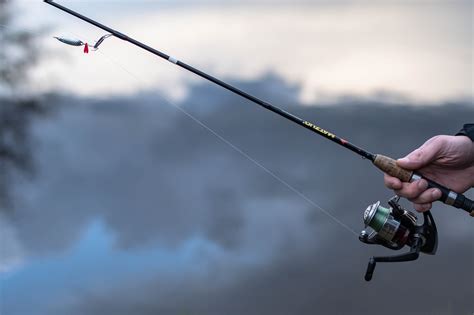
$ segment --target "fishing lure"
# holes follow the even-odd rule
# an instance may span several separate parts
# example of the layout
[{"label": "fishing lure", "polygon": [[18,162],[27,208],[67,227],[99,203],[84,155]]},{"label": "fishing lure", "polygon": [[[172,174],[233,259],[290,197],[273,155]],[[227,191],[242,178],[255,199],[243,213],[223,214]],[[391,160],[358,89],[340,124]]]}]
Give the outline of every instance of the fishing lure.
[{"label": "fishing lure", "polygon": [[[84,53],[89,53],[89,44],[77,39],[72,39],[61,37],[57,37],[55,36],[54,38],[63,43],[68,45],[81,47],[79,46],[84,46]],[[100,37],[92,47],[91,49],[94,51],[98,50],[99,46],[103,43],[105,39],[113,35],[111,34],[107,34],[101,37]]]}]

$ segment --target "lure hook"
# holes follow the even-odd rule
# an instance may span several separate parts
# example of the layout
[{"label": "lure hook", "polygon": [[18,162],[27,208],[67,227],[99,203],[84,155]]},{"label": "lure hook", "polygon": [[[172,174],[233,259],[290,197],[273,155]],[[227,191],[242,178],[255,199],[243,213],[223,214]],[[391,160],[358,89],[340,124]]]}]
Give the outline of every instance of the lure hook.
[{"label": "lure hook", "polygon": [[[89,44],[78,39],[73,39],[62,37],[60,37],[54,36],[54,38],[63,43],[68,45],[81,47],[79,46],[84,46],[84,53],[89,53]],[[113,34],[105,34],[97,40],[93,46],[91,48],[92,51],[96,51],[99,47],[108,37],[113,36]]]}]

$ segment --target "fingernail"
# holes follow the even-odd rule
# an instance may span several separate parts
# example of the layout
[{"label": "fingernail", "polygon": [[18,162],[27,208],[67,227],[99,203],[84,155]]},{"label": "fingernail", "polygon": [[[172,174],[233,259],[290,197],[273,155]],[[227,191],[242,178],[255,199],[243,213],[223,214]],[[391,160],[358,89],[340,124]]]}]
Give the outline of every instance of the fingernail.
[{"label": "fingernail", "polygon": [[427,181],[426,181],[422,179],[420,180],[419,180],[417,184],[418,188],[423,189],[423,190],[427,188],[428,186],[428,185]]},{"label": "fingernail", "polygon": [[433,198],[438,199],[441,197],[442,193],[439,189],[435,189],[437,190],[434,190],[431,194]]},{"label": "fingernail", "polygon": [[399,162],[406,163],[410,162],[410,159],[407,157],[402,158],[398,159]]}]

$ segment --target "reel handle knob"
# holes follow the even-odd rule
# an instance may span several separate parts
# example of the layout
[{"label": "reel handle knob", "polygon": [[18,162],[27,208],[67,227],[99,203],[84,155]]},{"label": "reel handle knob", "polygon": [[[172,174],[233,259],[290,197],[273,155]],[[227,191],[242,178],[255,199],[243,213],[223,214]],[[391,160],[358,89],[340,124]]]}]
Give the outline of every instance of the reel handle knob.
[{"label": "reel handle knob", "polygon": [[375,267],[376,267],[376,262],[373,257],[369,260],[366,272],[364,279],[367,281],[370,281],[372,279]]},{"label": "reel handle knob", "polygon": [[403,182],[410,182],[424,178],[428,183],[428,188],[437,188],[443,193],[439,200],[448,205],[465,210],[474,218],[474,202],[462,194],[459,194],[440,184],[413,172],[402,168],[397,165],[395,160],[389,157],[383,155],[377,154],[373,162],[375,166],[388,175],[398,178]]}]

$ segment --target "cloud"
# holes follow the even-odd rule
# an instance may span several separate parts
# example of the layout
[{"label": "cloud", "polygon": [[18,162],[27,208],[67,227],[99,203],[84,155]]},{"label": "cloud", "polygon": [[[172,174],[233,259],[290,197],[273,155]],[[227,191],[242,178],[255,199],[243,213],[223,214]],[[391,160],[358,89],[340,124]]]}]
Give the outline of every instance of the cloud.
[{"label": "cloud", "polygon": [[21,245],[16,236],[15,229],[2,213],[0,213],[0,243],[1,247],[0,254],[0,276],[4,273],[11,272],[21,265],[23,261],[24,256],[23,249]]},{"label": "cloud", "polygon": [[[172,273],[147,266],[132,275],[120,256],[110,265],[99,265],[100,272],[82,270],[60,286],[63,298],[38,302],[49,306],[47,314],[158,314],[299,314],[330,313],[376,314],[383,308],[386,314],[413,313],[462,313],[472,310],[472,267],[471,221],[458,211],[438,205],[434,211],[440,234],[439,254],[410,264],[379,265],[373,282],[367,285],[362,278],[369,256],[388,252],[361,244],[353,234],[196,123],[164,102],[158,94],[150,93],[127,98],[114,98],[106,100],[61,98],[62,108],[54,118],[38,122],[33,128],[37,139],[38,177],[34,182],[17,186],[18,192],[25,196],[17,210],[8,214],[18,241],[30,261],[64,255],[80,241],[91,223],[100,220],[111,237],[111,250],[134,256],[141,251],[168,250],[172,252],[197,239],[216,248],[212,251],[204,250],[200,260],[192,260],[184,264],[176,263]],[[179,105],[355,231],[362,228],[362,210],[377,199],[386,200],[391,194],[381,185],[381,176],[368,162],[300,127],[241,99],[202,83],[191,87],[189,96]],[[245,82],[245,87],[269,99],[276,95],[287,95],[279,100],[283,107],[374,152],[399,158],[434,134],[453,134],[474,112],[471,104],[447,104],[433,108],[407,104],[389,105],[348,98],[339,106],[317,107],[298,106],[293,102],[299,87],[269,75],[260,80]],[[119,270],[119,285],[106,281],[109,269]],[[34,304],[23,313],[33,313]],[[24,291],[35,295],[34,287]],[[394,294],[402,304],[393,303]],[[99,241],[91,238],[90,246]]]},{"label": "cloud", "polygon": [[[417,102],[434,104],[454,98],[472,99],[472,47],[471,2],[426,1],[378,3],[362,1],[332,3],[315,1],[312,5],[276,4],[265,0],[258,5],[243,1],[215,5],[173,6],[165,8],[146,2],[135,5],[108,1],[81,4],[76,2],[69,4],[75,9],[188,63],[222,78],[234,78],[238,80],[256,79],[271,70],[301,86],[299,99],[307,103],[329,101],[342,94],[372,95],[385,91],[408,96]],[[141,90],[157,89],[179,101],[187,95],[189,83],[197,79],[148,53],[119,40],[109,39],[98,53],[85,56],[81,49],[65,46],[47,36],[42,46],[51,56],[34,73],[36,90],[63,90],[83,96],[112,95],[117,93],[132,95]],[[37,25],[44,23],[58,23],[54,34],[93,42],[104,33],[39,2],[34,4],[29,3],[22,13],[32,17],[23,19]],[[59,59],[66,54],[68,60]],[[129,76],[123,69],[134,74]]]}]

